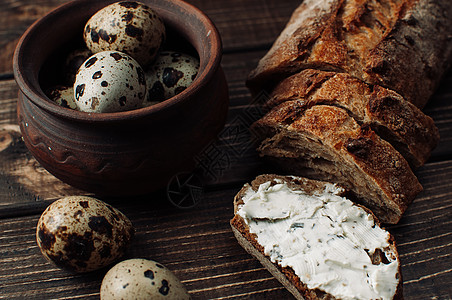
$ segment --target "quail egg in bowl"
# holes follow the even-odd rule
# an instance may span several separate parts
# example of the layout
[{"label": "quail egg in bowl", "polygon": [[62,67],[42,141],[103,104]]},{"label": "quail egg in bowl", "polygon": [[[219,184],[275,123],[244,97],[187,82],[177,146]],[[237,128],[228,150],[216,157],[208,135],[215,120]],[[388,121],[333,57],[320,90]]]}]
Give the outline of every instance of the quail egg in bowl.
[{"label": "quail egg in bowl", "polygon": [[150,7],[142,2],[132,1],[121,1],[107,6],[96,12],[87,22],[83,33],[85,42],[88,48],[94,53],[102,51],[114,50],[126,53],[139,62],[141,66],[145,67],[154,60],[161,46],[165,39],[166,33],[164,23],[156,12]]},{"label": "quail egg in bowl", "polygon": [[125,111],[140,108],[146,94],[146,83],[145,74],[142,68],[133,58],[126,54],[118,51],[102,51],[96,53],[90,57],[82,64],[77,72],[73,89],[75,101],[79,111],[100,113]]},{"label": "quail egg in bowl", "polygon": [[56,101],[54,102],[60,105],[60,106],[72,109],[78,109],[76,102],[75,103],[73,88],[72,86],[63,86],[59,85],[49,89],[46,93],[49,97],[51,100]]},{"label": "quail egg in bowl", "polygon": [[192,56],[181,52],[165,50],[158,54],[156,61],[146,70],[146,80],[148,89],[148,93],[144,105],[149,105],[157,103],[173,97],[186,89],[191,84],[198,74],[199,64],[199,60]]}]

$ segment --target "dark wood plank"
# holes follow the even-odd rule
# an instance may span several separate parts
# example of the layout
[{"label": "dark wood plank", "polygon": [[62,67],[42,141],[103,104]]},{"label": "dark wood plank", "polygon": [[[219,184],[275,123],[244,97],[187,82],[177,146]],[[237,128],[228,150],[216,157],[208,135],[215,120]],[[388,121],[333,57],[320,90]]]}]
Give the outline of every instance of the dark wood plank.
[{"label": "dark wood plank", "polygon": [[293,11],[300,3],[300,1],[290,0],[281,1],[277,0],[262,1],[260,0],[234,0],[228,1],[226,6],[220,1],[195,0],[188,1],[204,11],[210,17],[217,27],[222,37],[225,52],[227,52],[257,48],[267,48],[271,45],[282,30],[289,19]]},{"label": "dark wood plank", "polygon": [[9,125],[13,124],[14,125],[18,124],[17,119],[17,109],[16,111],[17,102],[18,90],[19,92],[18,86],[13,79],[8,79],[6,80],[0,80],[0,125]]},{"label": "dark wood plank", "polygon": [[[225,52],[254,48],[267,48],[271,45],[286,23],[295,7],[299,5],[299,1],[292,0],[288,1],[272,0],[268,1],[252,0],[229,0],[227,5],[220,1],[198,0],[189,0],[188,2],[204,11],[215,23],[222,37]],[[47,0],[43,1],[21,0],[1,1],[0,8],[0,50],[0,73],[12,73],[12,58],[15,47],[20,37],[31,24],[54,8],[69,0]]]},{"label": "dark wood plank", "polygon": [[[237,189],[210,193],[195,211],[177,211],[163,203],[132,202],[131,205],[117,204],[131,219],[137,229],[137,233],[127,257],[142,257],[154,259],[164,264],[175,272],[192,292],[193,298],[198,299],[232,296],[247,293],[270,295],[276,292],[287,297],[288,293],[257,262],[250,258],[236,242],[229,228],[228,219],[232,216],[231,198]],[[0,248],[0,283],[2,295],[10,299],[32,296],[40,298],[61,297],[84,297],[88,295],[96,295],[102,277],[106,271],[97,272],[87,276],[69,274],[54,267],[46,262],[39,252],[34,239],[34,227],[39,216],[7,219],[0,224],[1,239],[4,246]],[[243,263],[247,263],[251,268],[243,272]],[[166,201],[157,195],[153,201]],[[198,218],[189,218],[195,212]],[[251,274],[253,278],[247,278]]]},{"label": "dark wood plank", "polygon": [[[289,294],[257,261],[253,259],[238,245],[233,236],[228,223],[232,215],[232,198],[241,186],[235,188],[206,192],[203,201],[193,210],[177,210],[166,203],[165,194],[156,194],[145,199],[123,202],[117,200],[111,203],[128,215],[136,228],[137,233],[126,257],[142,257],[157,260],[169,267],[186,285],[194,299],[235,298],[255,297],[260,298],[288,298]],[[448,288],[452,278],[451,266],[452,240],[450,214],[452,203],[452,192],[450,180],[452,176],[452,161],[429,164],[418,172],[425,190],[412,204],[399,224],[388,228],[395,236],[398,245],[404,279],[404,291],[406,299],[426,299],[434,297],[438,299],[447,299],[449,292]],[[96,298],[105,270],[86,275],[74,275],[61,270],[46,262],[40,253],[35,241],[35,228],[39,214],[26,217],[4,219],[0,221],[0,289],[4,298],[17,299],[29,296],[40,298]]]},{"label": "dark wood plank", "polygon": [[0,4],[0,28],[2,29],[0,32],[0,73],[12,73],[12,59],[14,50],[20,37],[33,22],[47,13],[52,9],[61,4],[67,2],[67,0],[26,1],[21,1],[13,0],[11,1],[2,1]]},{"label": "dark wood plank", "polygon": [[450,282],[452,282],[452,223],[450,216],[452,209],[452,163],[448,162],[439,162],[427,164],[418,171],[420,181],[424,187],[424,191],[416,198],[406,212],[400,223],[388,228],[394,235],[397,242],[402,268],[405,295],[407,299],[447,299],[451,296]]},{"label": "dark wood plank", "polygon": [[452,151],[452,68],[445,75],[439,87],[424,110],[426,114],[432,117],[436,125],[439,129],[440,135],[441,136],[440,143],[436,149],[432,152],[432,160],[438,160],[447,156],[449,159]]},{"label": "dark wood plank", "polygon": [[[163,191],[132,199],[109,200],[129,216],[138,232],[125,258],[142,257],[158,260],[173,270],[186,285],[194,299],[237,299],[248,298],[265,299],[290,298],[289,293],[255,260],[238,245],[231,232],[228,223],[232,215],[232,199],[243,183],[262,173],[272,170],[257,157],[247,127],[259,116],[258,99],[252,99],[244,84],[246,76],[268,49],[299,2],[294,0],[287,1],[231,0],[226,6],[222,1],[190,0],[194,5],[203,9],[214,21],[222,35],[225,52],[222,63],[229,85],[231,107],[229,112],[228,123],[217,141],[212,142],[197,158],[200,164],[197,173],[204,179],[205,199],[193,210],[178,210],[170,205]],[[40,167],[24,146],[18,130],[16,112],[17,86],[11,76],[11,57],[18,38],[33,21],[66,0],[12,0],[0,3],[0,106],[0,298],[11,299],[35,298],[86,299],[98,299],[100,282],[106,270],[83,275],[74,275],[61,270],[48,263],[40,253],[35,241],[35,226],[41,212],[55,199],[65,195],[82,193],[62,183]],[[427,165],[415,171],[425,189],[415,200],[399,223],[388,228],[397,240],[404,280],[404,292],[406,299],[450,299],[452,276],[452,228],[450,218],[452,201],[452,78],[452,69],[445,77],[437,92],[425,110],[435,121],[440,131],[441,141]]]},{"label": "dark wood plank", "polygon": [[[199,166],[205,178],[205,185],[221,186],[243,182],[248,180],[266,169],[257,155],[248,130],[249,125],[262,114],[259,107],[259,99],[252,99],[244,83],[246,76],[266,50],[241,53],[224,54],[222,64],[228,81],[230,94],[230,109],[228,119],[228,123],[219,136],[219,141],[212,142],[197,158],[200,162]],[[0,82],[0,112],[0,133],[4,136],[3,149],[9,141],[15,141],[7,151],[0,149],[0,174],[6,176],[3,181],[19,183],[10,186],[23,186],[22,191],[27,191],[22,198],[16,195],[21,195],[20,190],[8,187],[0,188],[0,205],[10,203],[11,199],[21,203],[31,200],[29,193],[33,194],[40,199],[49,199],[72,193],[82,193],[63,184],[45,171],[29,154],[23,145],[17,132],[16,117],[17,86],[14,80],[5,80]],[[436,161],[451,158],[452,154],[452,104],[451,100],[452,70],[445,78],[441,86],[426,109],[426,113],[433,117],[440,131],[441,137],[440,143],[433,153],[430,161]],[[10,198],[11,192],[17,196]],[[11,136],[16,138],[11,140]]]},{"label": "dark wood plank", "polygon": [[80,194],[88,194],[63,183],[45,170],[34,158],[25,146],[20,131],[19,126],[14,124],[6,125],[0,125],[0,184],[0,202],[0,206],[4,205],[11,206],[13,211],[16,204],[33,203],[37,200],[44,200],[55,199],[65,195]]}]

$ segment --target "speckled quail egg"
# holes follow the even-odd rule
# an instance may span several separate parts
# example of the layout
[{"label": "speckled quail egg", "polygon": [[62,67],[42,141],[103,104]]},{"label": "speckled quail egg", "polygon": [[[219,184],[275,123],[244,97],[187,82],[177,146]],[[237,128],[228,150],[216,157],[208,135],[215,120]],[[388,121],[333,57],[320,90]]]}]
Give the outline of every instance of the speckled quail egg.
[{"label": "speckled quail egg", "polygon": [[117,264],[107,272],[101,284],[100,295],[100,299],[122,299],[126,300],[131,299],[192,299],[183,284],[180,281],[171,271],[161,264],[152,260],[142,259],[128,259]]},{"label": "speckled quail egg", "polygon": [[46,94],[47,94],[50,99],[54,101],[59,105],[63,107],[78,110],[74,97],[73,88],[72,86],[56,86],[54,87],[49,89]]},{"label": "speckled quail egg", "polygon": [[73,85],[77,71],[84,61],[93,54],[89,49],[85,48],[79,48],[71,51],[67,56],[64,62],[64,70],[65,74],[64,74],[67,84]]},{"label": "speckled quail egg", "polygon": [[82,64],[77,73],[74,85],[74,97],[78,108],[82,111],[100,113],[127,111],[141,107],[146,93],[146,81],[144,72],[140,65],[131,57],[123,53],[116,51],[103,51],[95,54],[90,57]]},{"label": "speckled quail egg", "polygon": [[69,196],[59,199],[48,206],[39,219],[36,233],[37,243],[43,255],[58,266],[74,272],[86,272],[96,270],[111,264],[123,255],[134,234],[134,229],[130,220],[121,212],[107,203],[94,198],[82,196]]},{"label": "speckled quail egg", "polygon": [[143,106],[148,106],[170,98],[178,94],[187,88],[193,81],[198,73],[200,63],[198,59],[183,53],[172,51],[162,51],[158,56],[155,62],[146,72],[146,77],[148,92],[146,99],[143,104]]},{"label": "speckled quail egg", "polygon": [[87,47],[94,53],[107,50],[115,50],[129,54],[135,59],[144,67],[154,60],[166,36],[164,23],[156,13],[149,7],[143,3],[132,1],[122,1],[107,6],[95,13],[87,22],[84,29],[84,37]]}]

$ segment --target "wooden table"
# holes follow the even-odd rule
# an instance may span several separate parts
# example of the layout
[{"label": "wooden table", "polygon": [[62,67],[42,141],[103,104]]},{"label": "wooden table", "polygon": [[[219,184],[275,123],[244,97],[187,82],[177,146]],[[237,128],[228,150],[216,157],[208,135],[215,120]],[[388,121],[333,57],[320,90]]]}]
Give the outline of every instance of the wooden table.
[{"label": "wooden table", "polygon": [[[228,223],[232,215],[232,199],[241,186],[258,174],[272,170],[258,158],[249,141],[247,126],[252,120],[256,108],[244,83],[246,76],[268,49],[287,21],[291,13],[300,1],[292,0],[190,0],[193,4],[206,12],[216,24],[222,36],[224,47],[223,66],[229,83],[230,107],[228,123],[218,138],[203,155],[204,189],[202,201],[193,209],[179,209],[170,204],[164,190],[138,198],[111,200],[114,205],[125,213],[135,225],[137,234],[127,254],[126,258],[139,257],[157,260],[172,270],[184,283],[194,299],[229,299],[233,298],[286,299],[291,295],[263,267],[237,244]],[[13,78],[11,58],[18,38],[32,22],[66,0],[9,0],[0,3],[0,269],[0,299],[35,298],[39,299],[98,298],[100,284],[106,270],[83,275],[75,275],[56,268],[43,258],[35,241],[35,227],[40,214],[50,202],[65,195],[86,194],[59,181],[42,168],[29,153],[22,142],[16,116],[17,86]],[[387,227],[394,235],[398,243],[404,282],[404,294],[407,299],[452,299],[452,289],[452,72],[449,73],[424,112],[434,118],[441,134],[441,142],[426,165],[415,172],[425,189],[409,208],[399,224]]]}]

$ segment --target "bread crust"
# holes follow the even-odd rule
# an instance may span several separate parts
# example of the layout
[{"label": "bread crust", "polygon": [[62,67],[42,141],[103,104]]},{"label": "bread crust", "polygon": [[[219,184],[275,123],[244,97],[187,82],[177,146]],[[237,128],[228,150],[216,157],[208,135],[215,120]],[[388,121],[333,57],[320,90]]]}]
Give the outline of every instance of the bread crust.
[{"label": "bread crust", "polygon": [[306,100],[306,106],[311,107],[318,104],[323,104],[337,106],[347,110],[352,117],[360,124],[369,125],[383,138],[392,144],[408,161],[412,167],[417,168],[423,165],[430,156],[431,151],[436,147],[439,141],[439,132],[432,119],[411,103],[407,102],[397,93],[383,87],[366,84],[346,73],[329,72],[310,69],[306,69],[283,80],[274,88],[266,104],[266,108],[272,108],[286,101],[299,99]]},{"label": "bread crust", "polygon": [[[332,106],[318,105],[307,109],[304,101],[293,100],[282,103],[252,125],[253,132],[262,143],[258,150],[261,156],[273,158],[273,162],[286,172],[296,175],[309,177],[320,180],[338,183],[351,190],[366,207],[370,208],[373,212],[382,222],[394,224],[398,222],[408,206],[420,191],[422,187],[403,156],[398,152],[387,142],[383,140],[368,126],[360,126],[344,109]],[[310,173],[304,172],[308,169],[315,171]]]},{"label": "bread crust", "polygon": [[[309,194],[313,194],[317,191],[322,191],[326,182],[319,181],[301,177],[285,176],[270,174],[262,174],[252,181],[250,185],[246,184],[237,194],[234,199],[234,217],[231,219],[230,224],[233,232],[240,245],[250,254],[259,260],[264,267],[293,294],[296,299],[319,300],[317,299],[328,300],[333,300],[337,298],[318,289],[309,289],[298,277],[291,267],[282,267],[276,263],[272,263],[264,253],[264,249],[257,241],[256,234],[250,233],[249,228],[241,216],[237,214],[239,207],[243,202],[242,198],[250,186],[256,192],[261,184],[269,181],[276,185],[275,179],[287,183],[290,188],[294,190],[303,190]],[[403,299],[402,282],[402,277],[399,264],[398,274],[399,282],[393,299]],[[394,238],[390,234],[389,241],[390,245],[388,251],[398,259],[398,254]],[[373,263],[379,263],[384,255],[381,253],[376,253],[372,258]],[[372,215],[377,226],[380,226],[379,221],[371,211],[364,207],[360,206],[368,213]]]},{"label": "bread crust", "polygon": [[402,0],[392,1],[326,0],[320,1],[306,0],[294,12],[286,27],[268,52],[260,61],[256,69],[251,72],[247,81],[248,86],[254,94],[290,75],[307,68],[345,72],[370,84],[383,86],[395,91],[419,108],[423,108],[437,87],[443,75],[451,65],[452,57],[452,44],[450,40],[452,24],[452,7],[448,0]]}]

